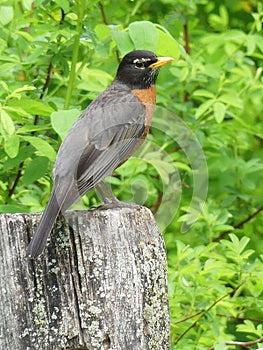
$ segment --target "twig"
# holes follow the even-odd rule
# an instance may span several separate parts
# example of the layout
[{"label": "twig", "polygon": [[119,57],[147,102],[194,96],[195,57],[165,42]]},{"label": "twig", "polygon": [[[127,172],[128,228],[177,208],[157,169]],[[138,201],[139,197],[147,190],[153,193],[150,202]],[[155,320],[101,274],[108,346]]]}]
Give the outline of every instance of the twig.
[{"label": "twig", "polygon": [[163,191],[159,190],[158,190],[158,196],[156,201],[152,208],[152,212],[154,216],[157,212],[162,202],[163,196]]},{"label": "twig", "polygon": [[248,346],[257,344],[263,342],[263,337],[260,338],[253,341],[242,342],[234,341],[226,341],[226,345],[235,345],[243,347],[247,347]]},{"label": "twig", "polygon": [[104,9],[103,5],[100,0],[98,3],[101,13],[103,21],[104,24],[107,25],[108,25],[108,23]]},{"label": "twig", "polygon": [[182,319],[172,323],[172,327],[173,326],[177,324],[182,323],[192,318],[194,318],[204,312],[204,310],[202,310],[192,315],[190,315]]},{"label": "twig", "polygon": [[72,55],[71,66],[66,94],[65,98],[64,107],[65,110],[69,109],[70,101],[75,82],[76,74],[76,69],[78,60],[80,45],[80,40],[82,32],[83,21],[85,16],[85,12],[86,0],[78,0],[80,1],[76,1],[77,7],[77,13],[78,15],[76,27],[76,32],[73,45],[73,51]]},{"label": "twig", "polygon": [[221,301],[230,295],[236,292],[244,283],[244,281],[237,286],[237,287],[233,289],[229,292],[222,296],[218,299],[213,302],[210,306],[200,312],[200,317],[199,317],[181,334],[180,335],[175,342],[175,345],[179,343],[179,342],[191,329],[195,327],[199,320],[203,315],[209,311]]},{"label": "twig", "polygon": [[181,146],[176,146],[171,150],[167,151],[168,154],[172,154],[177,152],[177,151],[181,150]]},{"label": "twig", "polygon": [[188,55],[190,55],[190,51],[189,38],[188,23],[187,20],[183,26],[184,35],[185,45],[185,50]]},{"label": "twig", "polygon": [[245,219],[239,223],[235,225],[234,224],[234,228],[237,228],[235,229],[239,228],[244,227],[242,226],[253,218],[260,212],[263,210],[263,204],[261,207],[256,210],[256,211],[251,214]]},{"label": "twig", "polygon": [[[251,349],[250,346],[253,345],[258,344],[262,342],[263,342],[263,337],[260,338],[253,341],[242,342],[236,341],[226,341],[225,343],[226,345],[230,345],[239,346],[247,349]],[[215,346],[213,346],[208,349],[208,350],[212,350],[215,349]]]},{"label": "twig", "polygon": [[62,24],[64,23],[64,20],[66,15],[65,11],[61,8],[61,18],[59,23]]},{"label": "twig", "polygon": [[52,63],[52,59],[51,59],[49,64],[47,74],[44,85],[42,91],[40,95],[40,99],[43,99],[44,95],[45,92],[47,88],[51,78]]},{"label": "twig", "polygon": [[9,197],[11,197],[14,192],[17,185],[22,174],[22,170],[24,163],[24,161],[23,161],[19,164],[18,173],[17,171],[16,177],[12,186],[8,191]]},{"label": "twig", "polygon": [[[52,64],[52,58],[51,58],[48,68],[46,77],[44,85],[41,93],[39,99],[42,100],[44,96],[46,90],[49,84],[51,78]],[[39,115],[35,115],[34,121],[34,125],[37,125],[38,123]]]},{"label": "twig", "polygon": [[[190,55],[190,51],[189,34],[188,25],[188,21],[186,20],[185,24],[183,26],[184,37],[185,45],[185,50],[188,55]],[[186,90],[184,93],[183,99],[183,103],[186,104],[188,102],[189,98],[189,94]],[[182,112],[182,116],[183,118],[183,114]]]},{"label": "twig", "polygon": [[[243,227],[243,225],[250,221],[252,219],[262,211],[263,211],[263,204],[262,206],[257,209],[257,210],[252,213],[246,218],[240,222],[234,225],[234,229],[237,229]],[[213,239],[213,242],[216,242],[223,238],[225,235],[233,231],[231,230],[227,230],[222,232],[221,233],[221,234]]]},{"label": "twig", "polygon": [[217,314],[217,316],[223,317],[227,317],[229,319],[238,321],[242,321],[249,320],[253,322],[262,323],[263,323],[263,319],[260,319],[248,317],[243,317],[227,316],[223,314]]}]

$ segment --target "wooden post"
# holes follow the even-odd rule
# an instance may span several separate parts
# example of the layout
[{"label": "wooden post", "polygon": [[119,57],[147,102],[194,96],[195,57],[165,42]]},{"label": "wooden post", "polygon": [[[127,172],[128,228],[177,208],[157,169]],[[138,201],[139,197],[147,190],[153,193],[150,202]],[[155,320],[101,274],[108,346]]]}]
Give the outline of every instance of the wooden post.
[{"label": "wooden post", "polygon": [[109,209],[107,210],[81,211],[66,212],[65,219],[58,220],[52,233],[50,243],[42,256],[36,260],[27,259],[26,248],[41,214],[0,214],[0,349],[11,350],[58,350],[62,349],[113,350],[170,350],[169,335],[169,312],[167,290],[167,264],[163,239],[149,210],[143,207]]}]

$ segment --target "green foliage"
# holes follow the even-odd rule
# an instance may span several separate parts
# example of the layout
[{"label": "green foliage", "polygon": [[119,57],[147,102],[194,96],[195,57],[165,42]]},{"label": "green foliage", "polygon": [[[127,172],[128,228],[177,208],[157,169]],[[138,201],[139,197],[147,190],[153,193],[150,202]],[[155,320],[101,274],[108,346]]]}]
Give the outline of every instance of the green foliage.
[{"label": "green foliage", "polygon": [[[246,348],[261,347],[263,310],[263,267],[262,263],[263,207],[262,89],[263,43],[262,31],[263,9],[262,3],[255,0],[240,1],[215,0],[107,1],[32,0],[12,1],[2,0],[0,7],[0,212],[30,212],[42,210],[48,201],[51,185],[51,169],[61,140],[81,112],[112,80],[120,58],[134,48],[154,50],[158,55],[173,56],[176,61],[162,69],[158,79],[158,108],[154,121],[154,126],[145,143],[135,157],[118,169],[108,182],[120,200],[131,200],[147,205],[155,214],[165,236],[169,266],[169,286],[171,317],[171,337],[173,349],[238,349],[238,342],[254,342]],[[100,203],[92,191],[74,206],[80,208]],[[207,164],[208,176],[198,168],[202,161]],[[206,178],[208,178],[208,191],[206,203],[201,200],[206,194]],[[189,227],[187,234],[181,235],[181,227]]]},{"label": "green foliage", "polygon": [[[215,344],[222,338],[229,341],[237,339],[246,340],[262,338],[262,324],[257,325],[248,319],[253,315],[262,318],[262,301],[260,297],[263,291],[262,278],[263,280],[262,258],[256,258],[253,250],[247,248],[249,241],[248,237],[243,237],[239,240],[236,235],[230,234],[230,240],[223,240],[219,243],[214,243],[207,246],[197,246],[192,248],[179,241],[175,241],[177,254],[170,257],[170,264],[177,268],[170,271],[170,282],[169,289],[171,301],[171,313],[172,343],[179,344],[181,349],[192,343],[192,348],[210,348],[211,342]],[[220,347],[227,350],[228,346],[225,344]],[[250,259],[254,254],[254,260]]]}]

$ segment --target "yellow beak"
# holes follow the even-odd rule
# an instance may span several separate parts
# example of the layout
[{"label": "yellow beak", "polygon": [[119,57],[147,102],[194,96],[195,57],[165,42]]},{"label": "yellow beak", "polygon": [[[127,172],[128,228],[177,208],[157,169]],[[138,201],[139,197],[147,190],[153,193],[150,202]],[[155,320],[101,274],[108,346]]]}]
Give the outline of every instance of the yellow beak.
[{"label": "yellow beak", "polygon": [[172,57],[158,57],[156,62],[150,65],[149,68],[157,68],[169,63],[174,60]]}]

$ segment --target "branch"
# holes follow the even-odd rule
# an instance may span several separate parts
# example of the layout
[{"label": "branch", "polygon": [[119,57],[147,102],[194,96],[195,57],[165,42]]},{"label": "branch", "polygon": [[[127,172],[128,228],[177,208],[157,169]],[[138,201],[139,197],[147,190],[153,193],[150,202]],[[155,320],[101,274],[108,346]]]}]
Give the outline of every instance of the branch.
[{"label": "branch", "polygon": [[[185,43],[185,50],[188,55],[190,55],[190,49],[189,38],[188,21],[186,20],[185,24],[183,26],[184,37]],[[186,90],[184,93],[183,99],[183,103],[186,104],[188,102],[189,98],[189,94]],[[183,118],[183,111],[181,115]]]},{"label": "branch", "polygon": [[[52,64],[52,58],[51,58],[48,68],[46,77],[44,85],[41,93],[39,99],[42,100],[44,96],[45,92],[47,88],[51,78]],[[38,123],[39,115],[35,115],[34,121],[34,125],[37,125]]]},{"label": "branch", "polygon": [[189,38],[188,23],[187,20],[183,26],[184,35],[185,43],[185,50],[188,55],[190,55],[190,51]]},{"label": "branch", "polygon": [[263,337],[262,337],[258,339],[257,340],[244,342],[232,341],[226,341],[226,345],[235,345],[243,347],[247,347],[248,346],[257,344],[263,342]]},{"label": "branch", "polygon": [[263,204],[261,207],[256,210],[256,211],[251,214],[245,219],[239,223],[235,225],[234,226],[235,229],[243,227],[243,225],[249,221],[253,218],[259,213],[263,210]]},{"label": "branch", "polygon": [[192,315],[190,315],[180,320],[174,322],[170,325],[175,326],[177,324],[182,323],[192,318],[194,318],[199,315],[203,313],[205,311],[203,310],[200,311]]},{"label": "branch", "polygon": [[101,1],[98,2],[98,3],[101,13],[103,21],[104,24],[107,25],[108,25],[108,23],[104,9],[103,5]]},{"label": "branch", "polygon": [[163,191],[159,190],[158,190],[158,195],[157,199],[152,208],[152,213],[155,215],[157,212],[159,208],[162,203],[163,195]]},{"label": "branch", "polygon": [[227,316],[223,314],[217,314],[217,316],[222,317],[227,317],[227,318],[232,320],[232,319],[236,321],[242,321],[249,320],[253,322],[262,323],[263,323],[263,320],[261,319],[254,318],[250,317],[243,317]]},{"label": "branch", "polygon": [[[225,343],[226,345],[230,345],[239,346],[247,349],[251,349],[250,346],[253,345],[258,344],[262,342],[263,342],[263,337],[260,338],[253,341],[242,342],[236,341],[226,341]],[[215,349],[215,346],[211,347],[207,350],[211,350]]]},{"label": "branch", "polygon": [[61,10],[61,17],[60,24],[63,24],[65,19],[66,14],[64,10],[63,9],[62,7]]},{"label": "branch", "polygon": [[[257,210],[252,213],[246,218],[240,222],[234,225],[234,229],[242,228],[243,226],[257,215],[262,211],[263,211],[263,204],[262,206],[257,209]],[[233,231],[231,230],[228,230],[221,232],[221,234],[213,239],[212,241],[215,242],[219,241],[221,239],[227,234]]]},{"label": "branch", "polygon": [[81,0],[76,2],[77,6],[78,19],[77,20],[76,30],[77,34],[75,36],[73,46],[73,50],[71,63],[71,67],[69,77],[68,85],[65,98],[64,109],[66,110],[69,108],[70,102],[71,97],[74,86],[76,75],[76,69],[78,60],[80,44],[80,40],[82,32],[83,21],[85,16],[85,4],[86,4],[85,0]]},{"label": "branch", "polygon": [[[244,281],[242,281],[238,286],[230,291],[213,302],[210,306],[196,314],[195,315],[195,316],[199,314],[200,316],[179,336],[175,342],[175,345],[179,343],[179,342],[191,329],[195,327],[199,320],[203,315],[209,311],[221,301],[230,295],[236,292],[244,283]],[[172,326],[176,324],[174,323],[173,323]]]},{"label": "branch", "polygon": [[[101,14],[103,22],[106,25],[108,25],[108,21],[105,13],[104,7],[101,1],[100,2],[99,0],[98,5],[100,9]],[[116,52],[116,57],[119,64],[121,60],[119,51],[117,49]]]},{"label": "branch", "polygon": [[14,192],[17,185],[22,174],[22,170],[24,163],[24,161],[22,161],[19,165],[18,171],[16,177],[12,186],[8,191],[9,197],[11,197]]},{"label": "branch", "polygon": [[[153,205],[151,209],[151,210],[153,214],[153,215],[157,215],[156,214],[159,208],[162,203],[163,195],[163,191],[162,191],[158,189],[157,188],[158,194],[157,199],[155,203]],[[157,174],[157,180],[161,179],[160,178],[159,174],[158,176]]]}]

